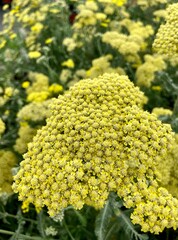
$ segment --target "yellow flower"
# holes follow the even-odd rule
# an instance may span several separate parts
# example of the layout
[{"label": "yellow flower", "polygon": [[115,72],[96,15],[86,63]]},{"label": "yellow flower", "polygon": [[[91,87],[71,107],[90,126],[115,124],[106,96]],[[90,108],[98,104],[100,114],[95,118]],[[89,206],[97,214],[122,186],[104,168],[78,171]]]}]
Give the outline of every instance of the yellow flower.
[{"label": "yellow flower", "polygon": [[34,59],[36,59],[40,57],[41,55],[42,54],[38,51],[32,51],[28,53],[29,58]]},{"label": "yellow flower", "polygon": [[0,45],[0,49],[4,47],[5,46],[7,41],[6,40],[2,40],[4,41],[1,41]]},{"label": "yellow flower", "polygon": [[5,89],[4,96],[9,98],[10,97],[13,95],[14,89],[11,87],[6,87]]},{"label": "yellow flower", "polygon": [[158,117],[162,115],[170,115],[170,117],[173,113],[170,109],[160,108],[153,108],[152,113],[156,114],[157,116]]},{"label": "yellow flower", "polygon": [[63,62],[61,65],[69,68],[74,68],[75,65],[73,60],[72,59],[68,59],[68,60]]},{"label": "yellow flower", "polygon": [[23,122],[23,124],[22,122],[19,130],[18,133],[18,138],[16,140],[14,147],[15,151],[19,152],[21,154],[25,153],[27,149],[27,144],[32,141],[33,136],[36,134],[37,129],[33,127],[33,128],[28,125],[28,124]]},{"label": "yellow flower", "polygon": [[45,40],[45,43],[48,44],[52,43],[54,39],[53,38],[49,38]]},{"label": "yellow flower", "polygon": [[40,23],[37,23],[31,27],[31,31],[36,33],[40,33],[41,31],[44,27],[44,25]]},{"label": "yellow flower", "polygon": [[14,33],[10,35],[10,39],[13,39],[17,37],[17,35],[18,34]]},{"label": "yellow flower", "polygon": [[63,91],[63,87],[60,85],[55,83],[51,85],[50,85],[49,89],[48,87],[49,92],[54,93],[52,94],[58,93]]},{"label": "yellow flower", "polygon": [[5,130],[5,124],[0,117],[0,134],[3,134]]},{"label": "yellow flower", "polygon": [[72,38],[64,38],[63,43],[64,47],[65,45],[66,47],[69,52],[74,50],[75,49],[77,45],[74,39]]},{"label": "yellow flower", "polygon": [[161,86],[152,86],[151,89],[155,91],[161,91],[162,90]]},{"label": "yellow flower", "polygon": [[12,167],[14,167],[16,163],[17,160],[15,154],[13,152],[9,151],[0,150],[0,192],[4,192],[11,193],[12,191],[11,185],[13,180],[12,174],[11,171]]},{"label": "yellow flower", "polygon": [[126,2],[126,0],[99,0],[99,2],[104,3],[112,4],[112,3],[118,6],[121,6],[125,4]]},{"label": "yellow flower", "polygon": [[52,103],[53,99],[49,99],[41,102],[32,102],[26,105],[22,108],[20,110],[18,113],[18,120],[21,121],[42,121],[48,117],[50,116],[50,112],[49,105]]},{"label": "yellow flower", "polygon": [[167,3],[167,0],[148,0],[150,1],[144,0],[137,0],[137,4],[143,8],[143,9],[148,8],[152,6],[157,6],[155,5]]},{"label": "yellow flower", "polygon": [[99,12],[97,12],[96,15],[96,19],[100,21],[102,21],[106,20],[107,17],[106,14]]},{"label": "yellow flower", "polygon": [[26,89],[27,88],[29,87],[30,83],[29,81],[26,81],[22,83],[22,87]]},{"label": "yellow flower", "polygon": [[33,83],[27,88],[27,91],[26,89],[27,94],[35,92],[46,91],[48,91],[49,83],[49,78],[45,75],[41,73],[35,72],[29,72],[28,76],[29,80]]},{"label": "yellow flower", "polygon": [[108,23],[102,22],[101,25],[103,27],[107,27],[108,25]]},{"label": "yellow flower", "polygon": [[60,12],[60,10],[58,9],[50,9],[49,12],[56,14]]},{"label": "yellow flower", "polygon": [[9,5],[7,4],[5,4],[2,9],[4,10],[2,11],[5,11],[9,9]]},{"label": "yellow flower", "polygon": [[[172,221],[177,221],[178,215],[176,211],[178,200],[172,197],[165,188],[159,187],[159,182],[166,182],[169,178],[169,172],[173,164],[167,157],[174,141],[173,134],[170,126],[159,121],[156,116],[141,109],[146,99],[143,94],[125,75],[111,74],[105,74],[93,79],[85,79],[75,84],[65,95],[59,95],[58,99],[54,99],[51,105],[51,116],[46,120],[47,124],[39,130],[33,140],[28,146],[28,150],[21,163],[21,167],[14,179],[13,190],[18,194],[26,209],[31,202],[39,210],[46,204],[50,216],[54,217],[70,204],[76,209],[81,209],[85,203],[97,209],[102,208],[106,202],[110,192],[117,192],[118,196],[122,198],[125,206],[133,209],[132,218],[133,223],[141,225],[142,229],[156,234],[163,231],[165,227],[173,227]],[[164,209],[158,219],[156,211],[160,208]],[[162,162],[166,165],[167,171],[162,170]],[[174,212],[169,214],[170,205]],[[162,223],[162,219],[167,220]],[[47,185],[48,189],[44,192]]]},{"label": "yellow flower", "polygon": [[105,20],[101,22],[101,26],[106,27],[109,25],[110,20],[108,19]]},{"label": "yellow flower", "polygon": [[112,4],[113,3],[120,7],[121,6],[122,6],[128,1],[124,0],[112,0]]},{"label": "yellow flower", "polygon": [[[166,68],[166,63],[161,55],[145,55],[144,58],[145,62],[137,68],[136,73],[137,85],[141,86],[150,87],[154,79],[155,75],[156,72],[162,70]],[[153,86],[152,89],[155,90],[159,91],[161,90],[159,86]]]},{"label": "yellow flower", "polygon": [[48,98],[49,96],[49,92],[45,91],[40,91],[42,92],[34,92],[30,93],[27,97],[27,101],[30,102],[42,102]]}]

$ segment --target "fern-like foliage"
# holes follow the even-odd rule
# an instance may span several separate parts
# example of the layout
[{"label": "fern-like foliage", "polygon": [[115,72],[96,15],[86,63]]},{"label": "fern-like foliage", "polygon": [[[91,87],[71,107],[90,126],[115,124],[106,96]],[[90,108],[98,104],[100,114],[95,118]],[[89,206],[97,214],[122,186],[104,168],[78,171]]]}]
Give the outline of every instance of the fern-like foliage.
[{"label": "fern-like foliage", "polygon": [[109,239],[109,238],[113,233],[116,227],[117,223],[111,224],[112,220],[112,218],[114,214],[110,201],[108,200],[105,205],[105,207],[101,210],[96,219],[95,226],[95,233],[98,239],[99,240],[105,240]]},{"label": "fern-like foliage", "polygon": [[114,193],[111,193],[111,194],[103,209],[101,210],[96,219],[95,228],[95,233],[98,239],[99,240],[109,240],[113,239],[126,240],[149,240],[148,235],[140,233],[136,226],[132,224],[131,220],[130,219],[130,213],[133,211],[130,209],[126,209],[123,207],[122,200],[117,197]]},{"label": "fern-like foliage", "polygon": [[119,221],[119,225],[120,225],[123,230],[124,228],[124,230],[128,237],[128,239],[139,240],[148,240],[148,235],[140,233],[136,230],[136,228],[132,223],[130,220],[129,215],[130,217],[130,212],[132,211],[128,210],[122,210],[118,208],[116,212],[115,210],[115,213],[118,218],[117,220]]}]

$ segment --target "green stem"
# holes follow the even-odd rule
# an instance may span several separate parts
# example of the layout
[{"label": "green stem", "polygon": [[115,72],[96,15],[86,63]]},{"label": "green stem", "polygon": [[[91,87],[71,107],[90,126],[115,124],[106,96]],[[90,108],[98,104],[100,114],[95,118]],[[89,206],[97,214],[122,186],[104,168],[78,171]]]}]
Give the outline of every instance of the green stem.
[{"label": "green stem", "polygon": [[64,220],[63,222],[64,226],[67,232],[72,240],[75,240],[69,230],[66,223],[65,222]]},{"label": "green stem", "polygon": [[[26,239],[33,240],[42,240],[42,238],[34,236],[34,237],[27,236],[22,234],[19,234],[20,237],[23,237],[24,240]],[[16,233],[14,232],[5,230],[1,229],[0,228],[0,233],[9,235],[13,235]]]},{"label": "green stem", "polygon": [[0,229],[0,233],[6,234],[9,235],[13,235],[15,233],[13,232]]},{"label": "green stem", "polygon": [[40,224],[38,224],[40,232],[39,230],[40,234],[41,232],[42,237],[45,237],[45,232],[43,226],[43,212],[41,211],[38,215],[38,222]]},{"label": "green stem", "polygon": [[[1,211],[0,215],[1,214],[5,217],[9,217],[18,219],[18,216],[13,215],[8,213],[2,213]],[[23,216],[23,220],[26,221],[27,221],[37,224],[37,221],[31,219],[25,218]]]}]

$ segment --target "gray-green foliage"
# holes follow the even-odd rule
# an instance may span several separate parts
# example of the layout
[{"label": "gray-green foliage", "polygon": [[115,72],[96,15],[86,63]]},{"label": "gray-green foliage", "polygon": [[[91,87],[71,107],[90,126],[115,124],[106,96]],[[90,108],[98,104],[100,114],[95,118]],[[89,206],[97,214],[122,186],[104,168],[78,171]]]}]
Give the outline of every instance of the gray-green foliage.
[{"label": "gray-green foliage", "polygon": [[134,226],[130,220],[129,215],[130,217],[131,210],[125,209],[120,199],[117,199],[116,195],[113,193],[111,193],[109,198],[105,205],[105,207],[101,210],[96,219],[95,226],[95,233],[98,239],[99,240],[108,240],[112,239],[127,240],[147,240],[149,239],[148,235],[140,233],[136,226]]}]

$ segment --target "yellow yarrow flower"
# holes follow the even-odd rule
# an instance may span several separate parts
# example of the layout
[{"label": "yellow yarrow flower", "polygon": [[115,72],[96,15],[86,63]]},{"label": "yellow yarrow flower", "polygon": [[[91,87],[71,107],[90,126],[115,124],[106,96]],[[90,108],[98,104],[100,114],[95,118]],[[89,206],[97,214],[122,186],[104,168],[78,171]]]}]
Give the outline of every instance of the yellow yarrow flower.
[{"label": "yellow yarrow flower", "polygon": [[30,82],[28,81],[26,81],[22,83],[22,87],[26,89],[27,88],[30,86]]},{"label": "yellow yarrow flower", "polygon": [[15,151],[16,151],[21,154],[25,153],[27,150],[27,144],[32,141],[33,138],[36,133],[37,129],[33,127],[33,128],[28,125],[28,124],[24,122],[20,124],[20,127],[18,133],[18,138],[16,140],[14,147]]},{"label": "yellow yarrow flower", "polygon": [[36,59],[40,57],[41,55],[42,54],[38,51],[32,51],[28,53],[29,58],[34,59]]},{"label": "yellow yarrow flower", "polygon": [[76,48],[77,45],[74,39],[72,38],[67,38],[69,37],[65,38],[64,37],[63,44],[65,47],[66,45],[67,51],[71,52],[72,51]]},{"label": "yellow yarrow flower", "polygon": [[51,9],[48,11],[54,14],[60,13],[60,10],[58,9]]},{"label": "yellow yarrow flower", "polygon": [[10,35],[10,39],[13,39],[17,37],[17,35],[18,34],[14,33]]},{"label": "yellow yarrow flower", "polygon": [[170,115],[170,117],[173,113],[172,110],[163,108],[159,107],[161,108],[155,107],[157,108],[153,108],[152,113],[156,114],[157,116],[158,117],[162,115]]},{"label": "yellow yarrow flower", "polygon": [[28,94],[34,92],[47,91],[49,86],[49,80],[48,76],[45,75],[41,73],[35,72],[29,72],[28,76],[29,80],[33,83],[28,87],[27,92]]},{"label": "yellow yarrow flower", "polygon": [[73,60],[72,59],[68,59],[68,60],[63,62],[61,65],[69,68],[74,68],[75,64]]},{"label": "yellow yarrow flower", "polygon": [[152,86],[151,89],[155,91],[161,91],[162,89],[162,87],[157,85],[158,86]]},{"label": "yellow yarrow flower", "polygon": [[[130,217],[134,224],[140,224],[142,231],[149,231],[156,234],[163,231],[166,227],[173,227],[177,224],[178,214],[177,210],[178,201],[164,188],[159,185],[160,182],[168,183],[169,179],[169,172],[173,165],[173,160],[169,161],[168,156],[174,142],[174,135],[169,125],[161,123],[156,116],[147,112],[142,109],[145,99],[144,94],[129,80],[127,76],[112,73],[102,75],[93,79],[85,79],[72,86],[69,91],[53,100],[50,107],[51,116],[46,120],[47,124],[39,130],[33,140],[28,146],[28,150],[21,163],[21,167],[14,179],[13,190],[19,194],[19,198],[23,203],[23,208],[27,210],[30,203],[34,204],[38,211],[46,205],[50,217],[54,217],[70,204],[76,209],[81,209],[84,204],[92,206],[97,209],[102,209],[107,200],[110,192],[116,192],[123,200],[125,207],[134,209]],[[160,218],[157,218],[159,208],[163,209],[160,214]],[[162,163],[166,164],[167,172],[162,167]],[[162,219],[166,219],[167,223],[162,224]],[[174,213],[169,211],[171,205]]]},{"label": "yellow yarrow flower", "polygon": [[[104,3],[108,4],[106,3],[110,4],[114,4],[120,7],[121,6],[122,6],[128,1],[124,0],[98,0],[98,2]],[[89,1],[91,0],[87,0]]]},{"label": "yellow yarrow flower", "polygon": [[42,92],[34,92],[30,93],[27,97],[27,101],[30,102],[42,102],[48,98],[49,96],[49,92],[45,91],[40,91]]},{"label": "yellow yarrow flower", "polygon": [[51,93],[55,94],[63,91],[63,86],[62,86],[58,84],[54,83],[55,84],[50,85],[48,89],[50,93]]},{"label": "yellow yarrow flower", "polygon": [[5,47],[3,46],[5,46],[7,41],[5,40],[4,40],[0,42],[0,49],[3,48]]},{"label": "yellow yarrow flower", "polygon": [[54,39],[53,38],[49,38],[45,40],[45,43],[48,44],[52,43]]},{"label": "yellow yarrow flower", "polygon": [[2,9],[4,11],[8,10],[9,9],[9,5],[7,4],[5,4]]},{"label": "yellow yarrow flower", "polygon": [[113,3],[120,7],[121,6],[122,6],[128,1],[124,0],[112,0],[112,4]]},{"label": "yellow yarrow flower", "polygon": [[12,167],[14,167],[17,161],[15,154],[13,152],[9,151],[0,150],[0,193],[3,192],[11,193],[12,191],[11,185],[13,180],[12,174],[11,171]]},{"label": "yellow yarrow flower", "polygon": [[[160,55],[145,55],[144,58],[145,62],[137,68],[136,73],[136,75],[137,85],[141,86],[150,87],[152,83],[153,82],[155,77],[155,73],[158,71],[164,70],[167,67],[165,59]],[[159,86],[153,86],[151,89],[160,91],[161,90]]]},{"label": "yellow yarrow flower", "polygon": [[36,33],[40,33],[41,31],[44,27],[45,26],[41,23],[37,23],[31,27],[31,31]]},{"label": "yellow yarrow flower", "polygon": [[106,14],[99,12],[97,12],[96,15],[96,19],[100,21],[102,21],[106,20],[107,16]]},{"label": "yellow yarrow flower", "polygon": [[7,98],[11,97],[13,95],[14,89],[11,87],[6,87],[5,89],[4,96]]},{"label": "yellow yarrow flower", "polygon": [[20,122],[29,121],[42,121],[49,117],[51,112],[49,107],[53,100],[52,98],[41,102],[31,102],[23,107],[22,107],[18,113],[18,119]]}]

